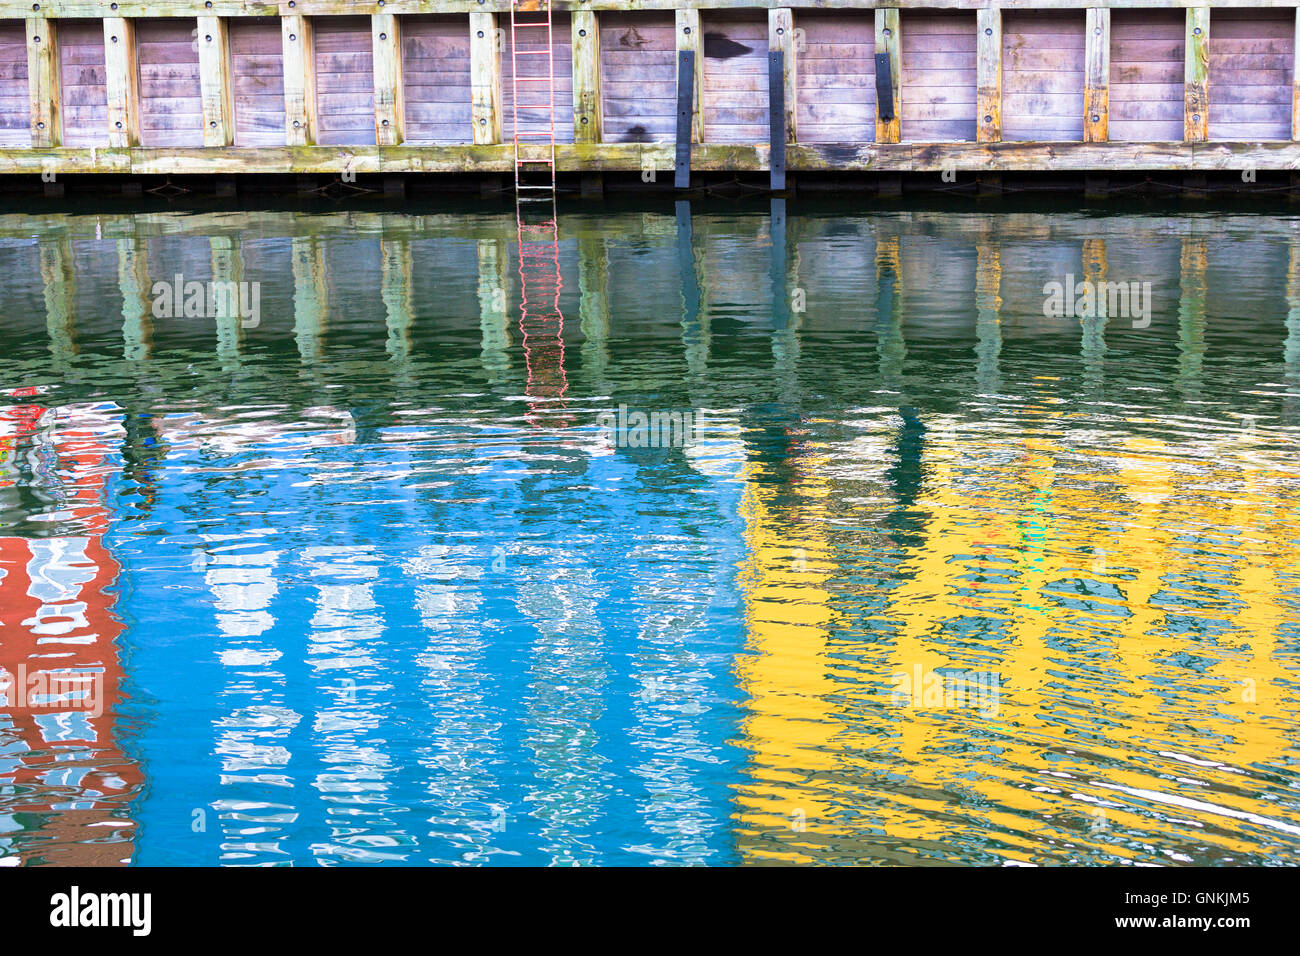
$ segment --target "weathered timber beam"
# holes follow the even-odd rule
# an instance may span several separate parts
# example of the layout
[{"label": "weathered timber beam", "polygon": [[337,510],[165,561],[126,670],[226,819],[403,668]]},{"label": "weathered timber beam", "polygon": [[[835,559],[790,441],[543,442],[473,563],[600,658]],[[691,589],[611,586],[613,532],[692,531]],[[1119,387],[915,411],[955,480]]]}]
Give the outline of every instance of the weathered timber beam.
[{"label": "weathered timber beam", "polygon": [[[1021,142],[927,144],[788,144],[788,171],[936,172],[952,168],[960,171],[1239,170],[1247,165],[1259,170],[1300,170],[1300,143],[1285,141],[1262,142],[1160,143],[1043,143]],[[0,148],[0,174],[38,174],[42,172],[194,175],[339,173],[350,169],[358,174],[447,173],[503,173],[512,170],[512,146],[499,145],[250,147],[237,149],[179,148]],[[560,172],[638,171],[648,168],[669,168],[674,162],[674,143],[556,144],[556,156]],[[700,171],[764,172],[770,168],[769,145],[694,144],[691,168]]]},{"label": "weathered timber beam", "polygon": [[571,24],[574,139],[578,143],[600,143],[603,138],[603,109],[601,83],[599,17],[594,13],[586,10],[573,12]]},{"label": "weathered timber beam", "polygon": [[1294,33],[1292,112],[1291,136],[1292,140],[1300,140],[1300,6],[1296,11],[1296,19]]},{"label": "weathered timber beam", "polygon": [[203,120],[203,141],[205,146],[220,147],[233,145],[235,138],[235,122],[233,106],[227,19],[219,17],[198,17],[197,23]]},{"label": "weathered timber beam", "polygon": [[[127,17],[272,16],[294,13],[309,16],[335,16],[377,13],[426,14],[509,13],[511,0],[386,0],[382,7],[374,0],[296,0],[291,8],[286,0],[209,0],[175,0],[117,0],[116,15]],[[647,12],[686,9],[818,9],[871,10],[879,7],[881,0],[635,0],[634,9]],[[1204,0],[1007,0],[999,5],[1005,9],[1182,9],[1207,5]],[[100,18],[108,5],[100,0],[41,0],[40,14],[50,18]],[[989,0],[885,0],[891,7],[904,10],[979,10],[987,7]],[[630,0],[552,0],[556,12],[583,11],[628,11]],[[1295,0],[1217,0],[1209,5],[1216,9],[1295,9]],[[32,0],[0,0],[0,18],[23,18],[33,13]]]},{"label": "weathered timber beam", "polygon": [[502,74],[501,53],[497,33],[497,16],[493,13],[472,12],[469,16],[473,142],[477,145],[500,144],[502,137]]},{"label": "weathered timber beam", "polygon": [[105,17],[103,21],[105,52],[105,85],[107,104],[109,145],[115,147],[127,147],[140,145],[139,114],[139,74],[136,50],[135,21],[119,17]]},{"label": "weathered timber beam", "polygon": [[793,11],[788,7],[769,10],[769,51],[781,51],[783,59],[782,87],[783,91],[786,142],[797,142],[797,54]]},{"label": "weathered timber beam", "polygon": [[1209,53],[1210,7],[1197,7],[1186,10],[1185,57],[1184,139],[1188,142],[1203,142],[1209,139]]},{"label": "weathered timber beam", "polygon": [[977,11],[977,142],[997,142],[1001,140],[1002,59],[1002,31],[1001,10],[997,8],[983,8]]},{"label": "weathered timber beam", "polygon": [[315,63],[311,20],[307,16],[297,14],[281,17],[282,38],[286,135],[286,144],[291,147],[315,144],[317,127],[316,116]]},{"label": "weathered timber beam", "polygon": [[377,13],[371,15],[373,64],[375,125],[376,143],[381,146],[394,146],[403,143],[405,114],[402,57],[401,22],[397,15],[390,13]]},{"label": "weathered timber beam", "polygon": [[[702,100],[704,69],[703,34],[699,10],[677,10],[676,17],[676,50],[680,58],[681,53],[691,51],[693,58],[691,99],[692,109],[690,124],[691,133],[690,142],[702,144],[705,140],[705,127]],[[678,89],[679,102],[683,91]]]},{"label": "weathered timber beam", "polygon": [[55,21],[42,17],[26,17],[26,36],[29,94],[31,142],[33,147],[58,147],[62,141],[62,101],[57,25]]},{"label": "weathered timber beam", "polygon": [[1090,8],[1086,14],[1084,121],[1083,128],[1085,142],[1106,142],[1108,137],[1110,25],[1110,10],[1102,8]]},{"label": "weathered timber beam", "polygon": [[900,18],[899,9],[893,8],[875,10],[875,44],[878,99],[884,87],[881,75],[882,59],[887,57],[890,103],[878,102],[876,125],[876,142],[884,144],[898,143],[901,138],[901,113]]}]

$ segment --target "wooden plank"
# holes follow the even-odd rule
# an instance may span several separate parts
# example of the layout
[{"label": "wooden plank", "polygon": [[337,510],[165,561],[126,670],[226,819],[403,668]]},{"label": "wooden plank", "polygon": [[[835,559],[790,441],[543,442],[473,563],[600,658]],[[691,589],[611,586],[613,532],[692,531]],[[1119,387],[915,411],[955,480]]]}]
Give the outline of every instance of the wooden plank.
[{"label": "wooden plank", "polygon": [[[889,76],[892,96],[892,118],[887,120],[878,116],[876,124],[876,143],[898,143],[901,138],[901,80],[900,21],[899,10],[895,8],[875,10],[875,50],[878,57],[882,54],[888,55],[890,72]],[[878,76],[877,89],[881,89]]]},{"label": "wooden plank", "polygon": [[235,140],[235,124],[233,102],[233,86],[230,67],[229,31],[226,18],[205,16],[197,19],[203,123],[203,146],[224,147],[233,145]]},{"label": "wooden plank", "polygon": [[469,16],[473,137],[473,143],[477,145],[498,144],[502,138],[502,74],[501,51],[497,36],[497,15],[492,13],[471,12]]},{"label": "wooden plank", "polygon": [[597,14],[590,11],[573,11],[571,22],[574,142],[580,143],[600,143],[603,138],[603,104],[601,65],[600,21]]},{"label": "wooden plank", "polygon": [[[676,22],[675,31],[679,67],[678,82],[678,97],[679,103],[683,100],[682,89],[684,76],[680,71],[680,66],[683,61],[680,54],[684,52],[691,52],[690,133],[689,143],[703,143],[705,139],[705,120],[703,106],[704,64],[703,37],[700,13],[695,9],[678,9],[675,15]],[[679,143],[681,121],[679,116]]]},{"label": "wooden plank", "polygon": [[317,103],[315,77],[316,73],[312,22],[309,17],[297,14],[281,17],[286,144],[292,146],[315,145],[317,136]]},{"label": "wooden plank", "polygon": [[782,73],[781,78],[783,90],[785,142],[797,142],[798,100],[798,64],[793,13],[790,8],[778,8],[769,11],[769,52],[779,51],[782,55]]},{"label": "wooden plank", "polygon": [[62,142],[62,97],[57,25],[55,21],[42,17],[26,17],[26,34],[30,112],[31,143],[34,148],[59,146]]},{"label": "wooden plank", "polygon": [[1208,140],[1209,126],[1209,52],[1210,8],[1205,7],[1188,8],[1186,15],[1184,90],[1184,141],[1189,142],[1203,142]]},{"label": "wooden plank", "polygon": [[1300,142],[1300,6],[1295,11],[1293,42],[1292,97],[1292,105],[1291,140]]},{"label": "wooden plank", "polygon": [[139,72],[136,45],[135,21],[120,17],[105,17],[103,21],[105,49],[105,76],[109,129],[109,145],[115,147],[127,147],[140,145],[139,99]]},{"label": "wooden plank", "polygon": [[1110,16],[1110,10],[1102,8],[1089,8],[1086,15],[1085,56],[1084,142],[1106,142],[1109,137]]},{"label": "wooden plank", "polygon": [[[288,3],[263,0],[119,0],[117,14],[128,17],[174,17],[193,18],[200,13],[217,16],[276,16]],[[828,8],[830,0],[636,0],[635,8],[644,11],[670,11],[681,8],[730,10],[745,9],[768,9],[774,6],[811,10]],[[510,0],[385,0],[385,11],[401,15],[418,14],[465,14],[473,12],[509,13]],[[1094,7],[1117,9],[1181,9],[1204,4],[1204,0],[1008,0],[1005,7],[1082,10]],[[98,18],[106,4],[101,0],[43,0],[40,13],[51,18]],[[352,15],[378,5],[349,0],[296,0],[295,10],[309,16],[333,16]],[[986,7],[990,0],[889,0],[897,8],[908,10],[976,10]],[[630,0],[554,0],[556,12],[579,9],[598,11],[627,11]],[[1294,9],[1296,0],[1215,0],[1215,9]],[[32,11],[32,0],[0,0],[0,18],[21,18]],[[855,10],[876,9],[880,0],[834,0],[834,7]]]},{"label": "wooden plank", "polygon": [[378,13],[371,15],[373,53],[374,115],[376,144],[382,146],[393,146],[403,143],[405,114],[401,26],[400,17],[390,13]]}]

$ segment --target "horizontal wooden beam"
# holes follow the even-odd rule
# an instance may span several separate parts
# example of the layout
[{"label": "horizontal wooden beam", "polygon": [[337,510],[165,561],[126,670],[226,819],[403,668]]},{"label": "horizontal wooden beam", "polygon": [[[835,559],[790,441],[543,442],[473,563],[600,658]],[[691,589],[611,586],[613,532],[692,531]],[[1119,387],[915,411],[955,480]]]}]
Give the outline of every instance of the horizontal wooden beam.
[{"label": "horizontal wooden beam", "polygon": [[[1246,163],[1260,170],[1300,170],[1300,142],[1052,143],[1011,142],[935,144],[788,145],[787,164],[789,171],[932,172],[953,169],[960,171],[1239,170]],[[512,170],[511,144],[424,146],[312,146],[252,147],[236,150],[208,148],[0,148],[0,174],[38,174],[47,169],[62,173],[161,175],[336,173],[496,173]],[[675,144],[669,143],[556,144],[556,156],[560,172],[667,170],[674,168]],[[698,144],[694,147],[693,168],[699,171],[765,172],[769,167],[769,145]]]},{"label": "horizontal wooden beam", "polygon": [[[295,15],[309,16],[393,14],[500,13],[510,11],[510,0],[385,0],[382,7],[377,0],[295,0],[291,8],[288,1],[232,0],[210,0],[117,0],[115,15],[129,18],[218,16],[223,17]],[[989,0],[638,0],[632,5],[636,11],[669,11],[685,9],[817,9],[872,10],[876,8],[974,10],[990,8]],[[1296,0],[1221,0],[1208,4],[1201,0],[1005,0],[997,5],[1003,9],[1180,9],[1207,5],[1214,9],[1293,9]],[[33,11],[33,0],[0,0],[0,18],[24,18],[36,12],[48,18],[101,18],[108,4],[97,0],[40,0],[40,11]],[[552,0],[555,11],[628,11],[629,0]]]}]

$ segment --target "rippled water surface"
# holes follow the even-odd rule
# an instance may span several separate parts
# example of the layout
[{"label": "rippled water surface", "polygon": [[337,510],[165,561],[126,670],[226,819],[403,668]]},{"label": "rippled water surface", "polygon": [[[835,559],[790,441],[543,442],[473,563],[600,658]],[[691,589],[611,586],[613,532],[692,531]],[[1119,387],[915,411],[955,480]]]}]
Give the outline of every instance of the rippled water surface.
[{"label": "rippled water surface", "polygon": [[[0,215],[0,864],[713,864],[799,862],[1034,864],[1300,864],[1300,465],[1300,220],[1274,215],[914,212],[677,205],[645,211],[576,210],[561,216],[558,260],[520,264],[513,213],[288,212]],[[1150,283],[1150,316],[1045,318],[1044,285],[1065,278]],[[258,316],[154,315],[155,282],[257,282]],[[677,438],[640,447],[639,414],[677,415]]]}]

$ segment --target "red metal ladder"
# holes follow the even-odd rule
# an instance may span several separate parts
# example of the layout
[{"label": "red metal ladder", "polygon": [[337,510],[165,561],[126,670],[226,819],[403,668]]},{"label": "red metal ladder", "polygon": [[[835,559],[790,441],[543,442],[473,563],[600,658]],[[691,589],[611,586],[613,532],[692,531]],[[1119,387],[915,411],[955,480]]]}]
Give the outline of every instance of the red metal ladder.
[{"label": "red metal ladder", "polygon": [[[516,195],[519,202],[554,200],[556,186],[553,30],[551,0],[511,0],[511,41],[513,130]],[[526,116],[524,111],[537,111]]]},{"label": "red metal ladder", "polygon": [[[514,153],[520,284],[520,328],[528,378],[526,389],[532,411],[528,419],[540,427],[539,412],[556,404],[562,409],[568,380],[564,366],[563,315],[559,307],[563,283],[559,260],[556,194],[553,38],[551,0],[511,0],[511,29]],[[529,66],[521,75],[521,63]],[[536,111],[526,118],[524,111]]]}]

